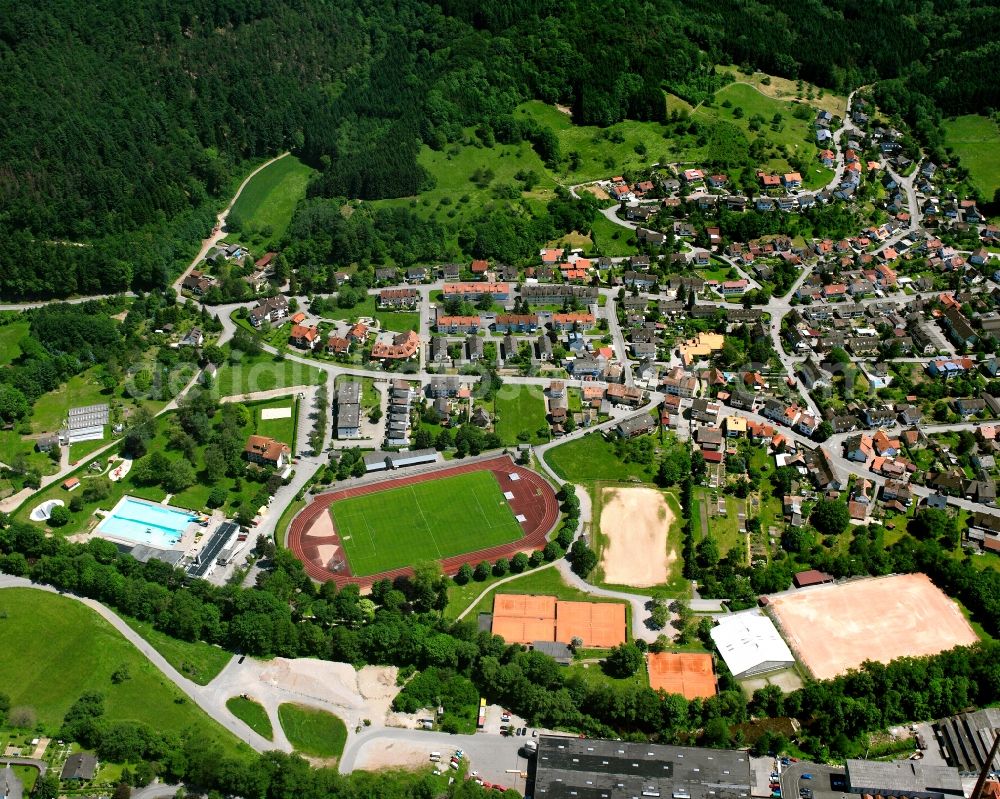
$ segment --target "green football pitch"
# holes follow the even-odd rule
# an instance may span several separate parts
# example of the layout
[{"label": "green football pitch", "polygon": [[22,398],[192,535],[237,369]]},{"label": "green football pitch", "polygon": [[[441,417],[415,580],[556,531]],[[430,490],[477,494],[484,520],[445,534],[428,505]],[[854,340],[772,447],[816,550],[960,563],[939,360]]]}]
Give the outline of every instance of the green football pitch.
[{"label": "green football pitch", "polygon": [[353,575],[361,577],[416,564],[421,561],[437,560],[515,541],[523,536],[523,532],[499,486],[495,477],[490,471],[477,471],[336,501],[329,508]]}]

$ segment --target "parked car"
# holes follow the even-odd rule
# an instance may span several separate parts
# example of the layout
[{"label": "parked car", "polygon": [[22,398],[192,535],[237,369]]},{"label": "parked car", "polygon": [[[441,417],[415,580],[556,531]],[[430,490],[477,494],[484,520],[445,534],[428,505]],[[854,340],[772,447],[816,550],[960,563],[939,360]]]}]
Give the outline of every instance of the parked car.
[{"label": "parked car", "polygon": [[810,773],[805,773],[801,775],[801,779],[805,780],[809,780],[813,779],[813,775]]}]

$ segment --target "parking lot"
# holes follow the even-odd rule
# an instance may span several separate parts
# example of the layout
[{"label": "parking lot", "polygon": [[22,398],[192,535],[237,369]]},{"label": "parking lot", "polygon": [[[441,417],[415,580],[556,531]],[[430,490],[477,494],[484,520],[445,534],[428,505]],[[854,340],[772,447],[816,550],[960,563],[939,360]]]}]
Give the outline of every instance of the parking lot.
[{"label": "parking lot", "polygon": [[[781,769],[780,783],[782,799],[851,799],[860,795],[850,793],[846,790],[845,771],[843,767],[837,767],[800,761],[790,763]],[[810,792],[807,798],[802,796],[802,790]]]}]

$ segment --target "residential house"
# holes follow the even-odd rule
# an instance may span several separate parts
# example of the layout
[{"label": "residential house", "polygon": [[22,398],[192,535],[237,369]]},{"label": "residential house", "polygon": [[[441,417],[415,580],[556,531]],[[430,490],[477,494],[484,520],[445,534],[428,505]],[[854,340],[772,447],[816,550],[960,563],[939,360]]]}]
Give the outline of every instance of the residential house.
[{"label": "residential house", "polygon": [[315,326],[306,326],[298,324],[292,327],[289,336],[289,343],[294,346],[301,349],[311,350],[315,348],[319,342],[319,329]]},{"label": "residential house", "polygon": [[539,322],[537,314],[500,314],[495,317],[495,321],[491,326],[496,333],[534,333],[538,328]]},{"label": "residential house", "polygon": [[415,356],[419,350],[420,338],[416,332],[411,330],[395,335],[390,342],[376,342],[372,349],[371,356],[372,360],[393,361],[406,360]]},{"label": "residential house", "polygon": [[248,317],[250,322],[255,328],[266,322],[273,324],[285,318],[288,314],[288,302],[286,297],[282,295],[263,299],[258,302],[257,306],[251,309]]},{"label": "residential house", "polygon": [[864,421],[870,427],[875,428],[885,426],[892,425],[895,420],[895,414],[892,410],[885,406],[878,406],[865,409],[864,414]]},{"label": "residential house", "polygon": [[624,419],[615,428],[618,435],[622,438],[628,439],[652,432],[656,426],[655,419],[649,414],[638,414],[638,415]]},{"label": "residential house", "polygon": [[956,376],[961,376],[974,369],[974,363],[970,357],[956,357],[954,358],[943,358],[930,361],[927,366],[928,373],[935,377],[944,377],[946,380]]},{"label": "residential house", "polygon": [[420,295],[416,289],[408,288],[390,288],[381,290],[379,294],[379,305],[384,308],[388,308],[396,310],[401,309],[412,309],[416,307],[419,301]]},{"label": "residential house", "polygon": [[471,334],[466,337],[465,346],[466,346],[467,360],[471,362],[477,362],[483,358],[484,344],[482,338],[477,335]]},{"label": "residential house", "polygon": [[478,333],[481,323],[481,318],[477,316],[441,316],[437,318],[435,325],[439,333],[446,334],[474,334]]},{"label": "residential house", "polygon": [[696,421],[712,424],[716,425],[721,406],[718,402],[705,398],[695,398],[692,403],[691,408],[691,418]]},{"label": "residential house", "polygon": [[474,282],[472,283],[444,283],[442,294],[445,300],[456,299],[474,302],[484,297],[488,297],[497,302],[506,303],[510,298],[510,284],[503,282],[499,283],[485,282]]},{"label": "residential house", "polygon": [[246,442],[243,454],[245,459],[253,463],[280,469],[290,462],[291,452],[290,447],[286,444],[265,436],[251,435]]},{"label": "residential house", "polygon": [[984,399],[978,397],[976,398],[962,398],[953,400],[952,404],[955,411],[964,418],[966,418],[983,413],[986,409],[986,403]]}]

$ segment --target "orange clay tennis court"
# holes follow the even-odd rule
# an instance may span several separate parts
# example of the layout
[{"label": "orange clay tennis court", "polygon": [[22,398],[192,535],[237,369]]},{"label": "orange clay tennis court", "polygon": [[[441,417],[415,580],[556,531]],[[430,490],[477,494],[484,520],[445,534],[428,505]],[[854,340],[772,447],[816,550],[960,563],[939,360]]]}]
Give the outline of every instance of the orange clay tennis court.
[{"label": "orange clay tennis court", "polygon": [[610,648],[626,641],[626,622],[625,605],[618,603],[598,603],[562,601],[548,595],[523,595],[497,594],[494,599],[492,632],[503,637],[509,643],[529,644],[540,641],[571,643],[574,638],[581,638],[585,647]]},{"label": "orange clay tennis court", "polygon": [[647,659],[650,687],[667,693],[680,694],[689,700],[714,696],[717,692],[716,678],[714,673],[712,656],[708,654],[662,652],[664,653],[648,653]]},{"label": "orange clay tennis court", "polygon": [[788,643],[803,664],[819,679],[833,678],[870,660],[886,663],[898,657],[933,655],[960,645],[970,645],[979,640],[957,605],[936,587],[926,575],[917,573],[859,580],[807,589],[771,599],[769,605]]}]

